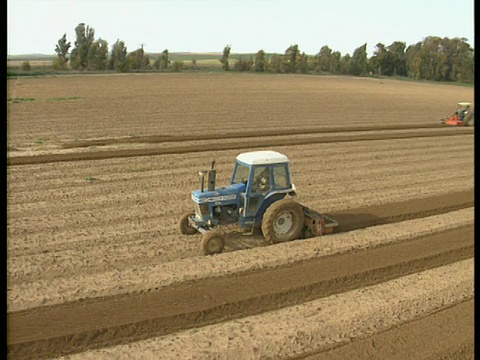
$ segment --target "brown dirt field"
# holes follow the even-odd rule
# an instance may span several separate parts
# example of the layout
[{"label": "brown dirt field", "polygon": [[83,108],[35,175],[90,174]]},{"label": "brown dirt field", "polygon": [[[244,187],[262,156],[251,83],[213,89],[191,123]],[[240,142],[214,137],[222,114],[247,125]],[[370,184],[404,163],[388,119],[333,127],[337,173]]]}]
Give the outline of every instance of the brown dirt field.
[{"label": "brown dirt field", "polygon": [[[408,326],[410,322],[456,304],[468,303],[473,293],[473,260],[471,259],[358,289],[274,311],[195,329],[187,330],[134,343],[86,352],[77,356],[66,356],[67,359],[89,358],[94,359],[125,357],[155,358],[157,353],[164,357],[190,359],[203,358],[207,359],[282,358],[296,358],[297,354],[325,352],[359,339],[368,339],[376,346],[374,335],[380,331],[388,331],[397,326]],[[362,354],[373,353],[375,358],[390,358],[389,353],[393,353],[392,358],[403,358],[408,355],[415,354],[414,358],[446,358],[450,355],[462,355],[466,358],[473,358],[473,318],[466,318],[468,308],[461,313],[463,307],[459,306],[456,314],[463,315],[459,334],[450,335],[445,343],[439,346],[427,341],[435,347],[424,347],[426,342],[408,336],[395,339],[389,350],[380,348],[373,352],[368,346],[359,349]],[[452,326],[444,321],[449,319],[444,316],[432,323],[415,324],[418,332],[426,332],[430,330],[442,340],[447,337],[440,329],[433,329],[429,326],[438,324],[445,329],[451,330]],[[395,344],[406,340],[416,345],[421,349],[398,348]],[[347,352],[346,358],[359,357],[355,352]],[[458,344],[466,336],[469,341]]]},{"label": "brown dirt field", "polygon": [[[229,278],[214,283],[207,281],[184,287],[105,302],[97,301],[71,304],[19,314],[17,318],[9,317],[11,321],[35,331],[37,326],[42,330],[41,340],[30,333],[20,334],[12,329],[18,340],[23,340],[23,344],[17,346],[11,338],[10,348],[11,355],[20,358],[29,358],[29,354],[35,354],[35,358],[42,358],[45,354],[54,355],[73,353],[110,346],[105,352],[117,351],[112,345],[126,344],[136,352],[147,351],[148,347],[135,343],[147,339],[150,344],[160,341],[165,344],[157,350],[168,350],[165,339],[182,337],[185,329],[188,337],[193,334],[205,334],[211,340],[224,338],[230,334],[236,342],[256,336],[253,332],[217,330],[240,323],[251,323],[250,327],[256,326],[256,319],[263,316],[277,319],[264,322],[267,337],[289,326],[288,322],[299,321],[295,316],[281,315],[282,312],[290,312],[301,306],[317,307],[317,311],[309,311],[311,317],[318,317],[305,322],[304,332],[308,334],[318,323],[336,321],[347,303],[335,300],[351,291],[358,295],[368,291],[369,287],[381,286],[386,287],[396,279],[405,282],[400,289],[414,300],[399,312],[390,307],[389,302],[383,306],[388,313],[408,315],[410,321],[429,314],[432,310],[420,310],[426,299],[419,296],[424,289],[410,280],[402,280],[409,274],[420,276],[425,266],[436,271],[441,263],[462,268],[457,273],[453,272],[442,278],[435,277],[423,286],[436,286],[448,280],[450,296],[460,296],[455,300],[448,300],[436,292],[429,293],[428,300],[437,302],[436,310],[473,298],[473,259],[461,262],[470,255],[447,257],[440,261],[438,256],[428,257],[424,265],[420,265],[423,259],[399,264],[393,268],[386,265],[391,262],[396,250],[402,255],[408,253],[410,244],[406,244],[403,248],[395,247],[387,258],[382,257],[389,251],[381,248],[378,253],[372,252],[354,254],[347,257],[324,259],[324,263],[319,262],[302,264],[293,268],[283,268],[235,279]],[[168,358],[209,358],[208,354],[194,355],[205,348],[205,341],[184,341],[180,350],[165,356]],[[367,320],[370,330],[368,335],[391,328],[387,322],[404,324],[406,320],[387,315],[382,322]],[[331,346],[321,346],[322,351],[331,349],[332,343],[343,344],[349,342],[345,339],[334,340],[336,334],[328,333],[328,327],[321,332],[328,337]],[[323,301],[335,302],[328,316],[321,316],[322,306],[311,305]],[[434,254],[435,238],[424,239],[422,245],[414,250],[425,248]],[[358,301],[355,305],[361,312],[373,305],[371,301]],[[375,292],[381,297],[397,299],[400,294],[393,294],[387,290]],[[218,352],[218,345],[211,350],[219,358],[230,358]],[[237,349],[239,353],[251,351],[250,347],[242,346]],[[462,336],[459,340],[471,343],[474,339]],[[355,326],[351,326],[347,332],[354,333]],[[314,348],[320,346],[314,342],[309,345]],[[465,277],[466,281],[459,280],[455,277]],[[430,348],[424,352],[437,352]],[[208,325],[219,323],[211,329]],[[449,242],[446,236],[441,242]],[[286,352],[285,347],[276,350]],[[352,311],[350,303],[347,310]],[[349,337],[358,338],[359,334]],[[378,262],[379,255],[383,260]]]},{"label": "brown dirt field", "polygon": [[[414,359],[419,358],[430,360],[464,359],[474,360],[474,320],[472,316],[474,309],[474,300],[469,300],[437,312],[431,315],[393,328],[380,334],[356,341],[323,353],[312,354],[306,357],[300,357],[296,359],[317,360],[340,360],[349,358],[351,354],[356,354],[356,359],[360,360],[369,359]],[[398,347],[399,342],[409,343],[410,347]]]},{"label": "brown dirt field", "polygon": [[438,124],[440,119],[452,114],[458,101],[473,101],[473,88],[403,81],[317,76],[261,76],[246,74],[130,74],[120,75],[64,76],[60,77],[7,80],[8,98],[33,98],[37,101],[8,104],[9,127],[8,142],[11,147],[40,147],[52,144],[92,139],[140,136],[174,136],[186,134],[204,135],[213,133],[218,134],[249,130],[284,130],[318,127],[340,127],[413,124]]},{"label": "brown dirt field", "polygon": [[[55,265],[50,271],[52,255],[45,251],[23,257],[13,257],[9,262],[9,274],[8,278],[10,287],[9,300],[17,305],[9,305],[11,311],[43,305],[54,304],[67,300],[72,301],[91,296],[106,296],[135,291],[145,291],[169,285],[175,282],[199,278],[204,275],[188,257],[159,259],[155,262],[141,260],[146,257],[144,248],[139,244],[127,245],[125,251],[120,247],[115,252],[116,244],[89,249],[80,247],[54,253]],[[462,226],[471,224],[468,213],[472,209],[473,201],[471,192],[463,192],[444,196],[431,197],[421,201],[417,200],[350,210],[330,214],[341,222],[337,234],[377,225],[376,231],[382,233],[378,225],[395,223],[402,220],[427,218],[439,214],[445,214],[442,226],[431,224],[416,225],[420,230],[422,226],[427,226],[427,233],[417,230],[416,237],[435,232],[444,231],[452,226]],[[278,266],[278,262],[257,253],[242,253],[229,257],[223,257],[224,261],[242,265],[231,270],[232,273],[251,268],[261,260],[262,268]],[[260,234],[248,239],[249,243],[237,236],[229,235],[227,239],[227,251],[239,250],[247,248],[262,247],[264,243]],[[323,255],[331,254],[328,249],[335,248],[340,251],[335,242],[341,242],[343,246],[350,243],[351,249],[359,248],[359,238],[345,239],[332,240],[333,246],[326,240],[321,241],[328,251],[322,250]],[[305,254],[305,249],[300,250],[301,254],[294,258],[295,248],[290,245],[289,263],[308,259],[319,254],[319,249],[310,249],[310,254]],[[212,270],[209,277],[225,275],[229,267],[220,267],[221,272],[215,275]],[[281,254],[274,254],[279,261],[285,257]],[[399,241],[405,233],[399,233],[395,241]],[[108,257],[108,250],[114,253],[115,257]],[[393,239],[394,231],[391,225],[389,230]],[[252,256],[256,259],[252,262],[247,259]],[[118,269],[122,269],[120,279]],[[195,236],[197,243],[198,248],[199,238]],[[119,252],[124,254],[120,260]],[[413,236],[412,231],[406,233]],[[132,268],[133,263],[138,265]],[[127,285],[125,278],[129,279]],[[128,258],[127,251],[131,254]],[[192,256],[196,255],[194,250]]]},{"label": "brown dirt field", "polygon": [[[374,358],[412,356],[412,349],[420,348],[425,359],[473,354],[471,323],[473,293],[462,298],[449,295],[454,287],[468,289],[473,280],[452,277],[447,287],[437,289],[432,276],[421,277],[432,293],[412,292],[398,311],[382,318],[395,327],[374,327],[374,316],[367,312],[356,315],[340,298],[354,290],[393,297],[391,282],[473,259],[474,163],[474,128],[442,128],[437,121],[453,112],[456,101],[473,101],[473,88],[404,81],[312,76],[266,76],[227,74],[100,75],[8,80],[8,98],[33,97],[33,102],[8,103],[7,234],[8,358],[44,358],[76,353],[94,357],[111,356],[131,348],[139,357],[179,336],[191,340],[191,332],[208,335],[217,326],[236,333],[230,322],[249,321],[238,338],[252,336],[271,311],[293,312],[296,306],[307,306],[316,301],[331,301],[336,312],[358,317],[344,318],[344,324],[361,319],[369,335],[365,338],[360,326],[341,341],[341,347],[315,347],[313,338],[302,337],[305,332],[320,336],[329,329],[311,328],[308,318],[294,317],[298,323],[294,337],[302,340],[279,358],[349,357],[360,350]],[[236,154],[267,147],[288,154],[299,201],[340,221],[336,235],[266,247],[259,232],[250,237],[228,235],[226,253],[211,257],[200,255],[199,236],[178,236],[176,225],[181,214],[191,209],[190,192],[200,186],[197,171],[216,159],[218,186],[228,183]],[[233,348],[214,345],[201,354],[191,347],[165,357],[225,358]],[[434,330],[455,316],[456,336],[443,343],[444,333]],[[284,339],[280,335],[256,344],[271,356]],[[263,358],[237,342],[242,358]],[[408,334],[425,330],[432,334],[432,339]],[[397,335],[403,340],[390,345],[388,340]],[[287,325],[291,315],[281,316]],[[372,306],[381,306],[371,298]]]},{"label": "brown dirt field", "polygon": [[85,150],[75,152],[52,149],[34,152],[30,151],[18,156],[10,156],[7,160],[8,165],[21,165],[71,161],[92,160],[159,155],[209,152],[217,150],[239,149],[247,149],[263,147],[272,147],[284,145],[294,145],[339,143],[346,142],[403,139],[412,138],[421,138],[445,136],[455,136],[461,134],[472,134],[472,130],[468,128],[448,129],[443,128],[429,131],[422,129],[410,130],[401,132],[393,130],[364,132],[353,134],[348,128],[341,131],[345,136],[334,135],[328,136],[317,136],[307,133],[302,136],[274,134],[268,137],[254,137],[256,139],[235,141],[219,137],[212,141],[188,141],[179,139],[175,141],[182,145],[170,144],[174,141],[167,141],[167,146],[147,146],[143,143],[140,149],[137,144],[130,146],[116,146],[112,151],[108,145],[99,151],[95,145],[95,150],[91,151]]}]

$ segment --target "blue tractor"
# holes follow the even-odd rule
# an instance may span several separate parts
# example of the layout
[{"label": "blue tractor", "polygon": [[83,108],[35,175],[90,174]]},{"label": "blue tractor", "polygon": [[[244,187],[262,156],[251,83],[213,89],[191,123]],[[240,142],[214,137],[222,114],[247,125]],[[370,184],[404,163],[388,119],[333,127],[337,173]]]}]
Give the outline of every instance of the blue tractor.
[{"label": "blue tractor", "polygon": [[225,232],[221,230],[233,226],[247,235],[253,234],[254,230],[260,228],[267,243],[271,244],[322,235],[333,232],[333,228],[338,225],[336,221],[304,206],[295,201],[296,190],[291,177],[288,157],[276,151],[255,151],[238,154],[230,183],[223,187],[216,187],[216,171],[213,162],[210,170],[200,171],[201,183],[201,188],[192,192],[191,197],[194,204],[194,211],[186,213],[179,219],[179,229],[181,234],[192,235],[199,232],[203,234],[202,247],[204,255],[210,255],[222,252],[225,244]]}]

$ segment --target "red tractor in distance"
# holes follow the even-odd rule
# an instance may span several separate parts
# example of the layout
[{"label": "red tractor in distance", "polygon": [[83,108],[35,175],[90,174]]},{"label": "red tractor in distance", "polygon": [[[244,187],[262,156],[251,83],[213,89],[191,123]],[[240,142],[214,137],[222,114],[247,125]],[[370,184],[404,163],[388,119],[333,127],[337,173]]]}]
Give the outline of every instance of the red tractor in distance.
[{"label": "red tractor in distance", "polygon": [[441,120],[441,123],[450,126],[474,126],[474,111],[471,103],[465,102],[459,102],[456,109],[455,113],[451,116],[447,118]]}]

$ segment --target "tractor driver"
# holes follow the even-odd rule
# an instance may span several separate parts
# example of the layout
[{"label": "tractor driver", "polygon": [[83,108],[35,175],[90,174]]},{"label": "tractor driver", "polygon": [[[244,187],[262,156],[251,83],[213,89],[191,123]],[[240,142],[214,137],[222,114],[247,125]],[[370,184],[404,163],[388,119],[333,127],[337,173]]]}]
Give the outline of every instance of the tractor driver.
[{"label": "tractor driver", "polygon": [[463,109],[458,110],[457,115],[458,113],[458,119],[461,121],[463,121],[465,118],[470,109],[469,106],[468,106]]},{"label": "tractor driver", "polygon": [[[269,167],[265,167],[259,174],[255,176],[254,180],[255,188],[260,192],[268,190],[270,187],[270,169]],[[257,169],[260,170],[260,168]]]}]

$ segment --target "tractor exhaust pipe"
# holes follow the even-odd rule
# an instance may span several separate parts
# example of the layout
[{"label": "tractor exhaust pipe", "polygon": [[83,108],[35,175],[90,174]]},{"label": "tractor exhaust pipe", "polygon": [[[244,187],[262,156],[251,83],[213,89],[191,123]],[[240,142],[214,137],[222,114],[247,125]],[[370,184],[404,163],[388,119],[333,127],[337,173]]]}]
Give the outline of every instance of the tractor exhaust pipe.
[{"label": "tractor exhaust pipe", "polygon": [[206,171],[200,171],[199,174],[201,178],[201,192],[203,193],[205,190],[205,176],[207,176],[208,177],[207,182],[207,190],[209,191],[213,191],[215,190],[216,182],[216,170],[214,169],[215,163],[215,159],[212,163],[211,169]]},{"label": "tractor exhaust pipe", "polygon": [[199,173],[201,180],[201,191],[203,194],[204,190],[204,184],[205,176],[207,172],[205,171],[199,171]]},{"label": "tractor exhaust pipe", "polygon": [[215,163],[215,159],[213,162],[212,160],[212,165],[211,170],[208,171],[208,183],[207,187],[208,191],[213,191],[215,190],[216,180],[216,170],[214,169]]}]

